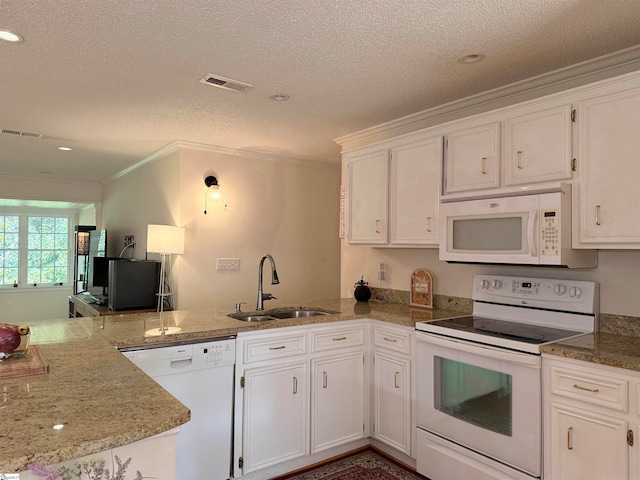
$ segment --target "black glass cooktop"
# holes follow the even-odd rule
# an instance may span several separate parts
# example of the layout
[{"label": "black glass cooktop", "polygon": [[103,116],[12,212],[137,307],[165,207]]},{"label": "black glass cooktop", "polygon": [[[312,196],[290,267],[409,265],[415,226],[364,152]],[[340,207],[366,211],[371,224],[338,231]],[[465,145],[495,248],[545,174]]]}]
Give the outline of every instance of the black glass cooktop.
[{"label": "black glass cooktop", "polygon": [[502,338],[533,344],[541,344],[559,340],[573,336],[582,334],[584,332],[571,331],[542,326],[512,322],[481,317],[471,316],[427,322],[431,325],[482,335],[493,337]]}]

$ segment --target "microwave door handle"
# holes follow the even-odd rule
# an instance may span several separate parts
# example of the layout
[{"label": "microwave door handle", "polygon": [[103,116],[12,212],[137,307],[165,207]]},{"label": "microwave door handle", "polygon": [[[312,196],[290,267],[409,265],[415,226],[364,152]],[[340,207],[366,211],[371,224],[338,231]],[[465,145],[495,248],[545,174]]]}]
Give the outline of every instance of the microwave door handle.
[{"label": "microwave door handle", "polygon": [[529,247],[529,253],[531,257],[537,257],[537,250],[535,242],[534,230],[535,222],[537,214],[537,210],[530,210],[527,227],[527,235]]}]

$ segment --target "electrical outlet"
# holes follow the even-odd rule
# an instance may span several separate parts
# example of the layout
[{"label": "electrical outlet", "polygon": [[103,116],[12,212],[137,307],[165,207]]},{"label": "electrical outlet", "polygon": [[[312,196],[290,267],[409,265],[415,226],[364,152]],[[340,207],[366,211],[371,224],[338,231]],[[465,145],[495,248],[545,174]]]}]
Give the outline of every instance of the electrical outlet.
[{"label": "electrical outlet", "polygon": [[134,240],[134,235],[125,235],[124,238],[124,246],[126,247],[131,245],[135,243]]},{"label": "electrical outlet", "polygon": [[217,270],[240,270],[240,258],[217,258]]}]

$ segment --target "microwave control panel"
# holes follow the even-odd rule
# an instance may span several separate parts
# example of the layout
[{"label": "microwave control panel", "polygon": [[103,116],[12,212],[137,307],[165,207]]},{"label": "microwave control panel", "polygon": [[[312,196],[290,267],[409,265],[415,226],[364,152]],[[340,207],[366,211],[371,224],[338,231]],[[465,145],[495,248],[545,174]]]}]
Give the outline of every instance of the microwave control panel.
[{"label": "microwave control panel", "polygon": [[540,248],[541,248],[541,256],[560,256],[560,210],[543,210],[541,214],[541,240]]}]

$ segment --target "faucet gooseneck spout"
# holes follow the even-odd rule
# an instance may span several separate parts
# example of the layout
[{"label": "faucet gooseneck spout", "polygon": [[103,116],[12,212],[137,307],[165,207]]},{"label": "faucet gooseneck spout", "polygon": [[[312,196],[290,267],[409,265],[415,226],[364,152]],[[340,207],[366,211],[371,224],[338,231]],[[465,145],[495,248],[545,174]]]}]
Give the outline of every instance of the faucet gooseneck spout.
[{"label": "faucet gooseneck spout", "polygon": [[264,254],[260,260],[259,266],[258,279],[258,287],[257,310],[264,310],[264,300],[276,299],[278,298],[268,293],[263,293],[263,266],[266,259],[268,259],[270,263],[272,276],[272,280],[271,284],[275,285],[280,283],[278,277],[275,264],[273,257],[269,254]]}]

